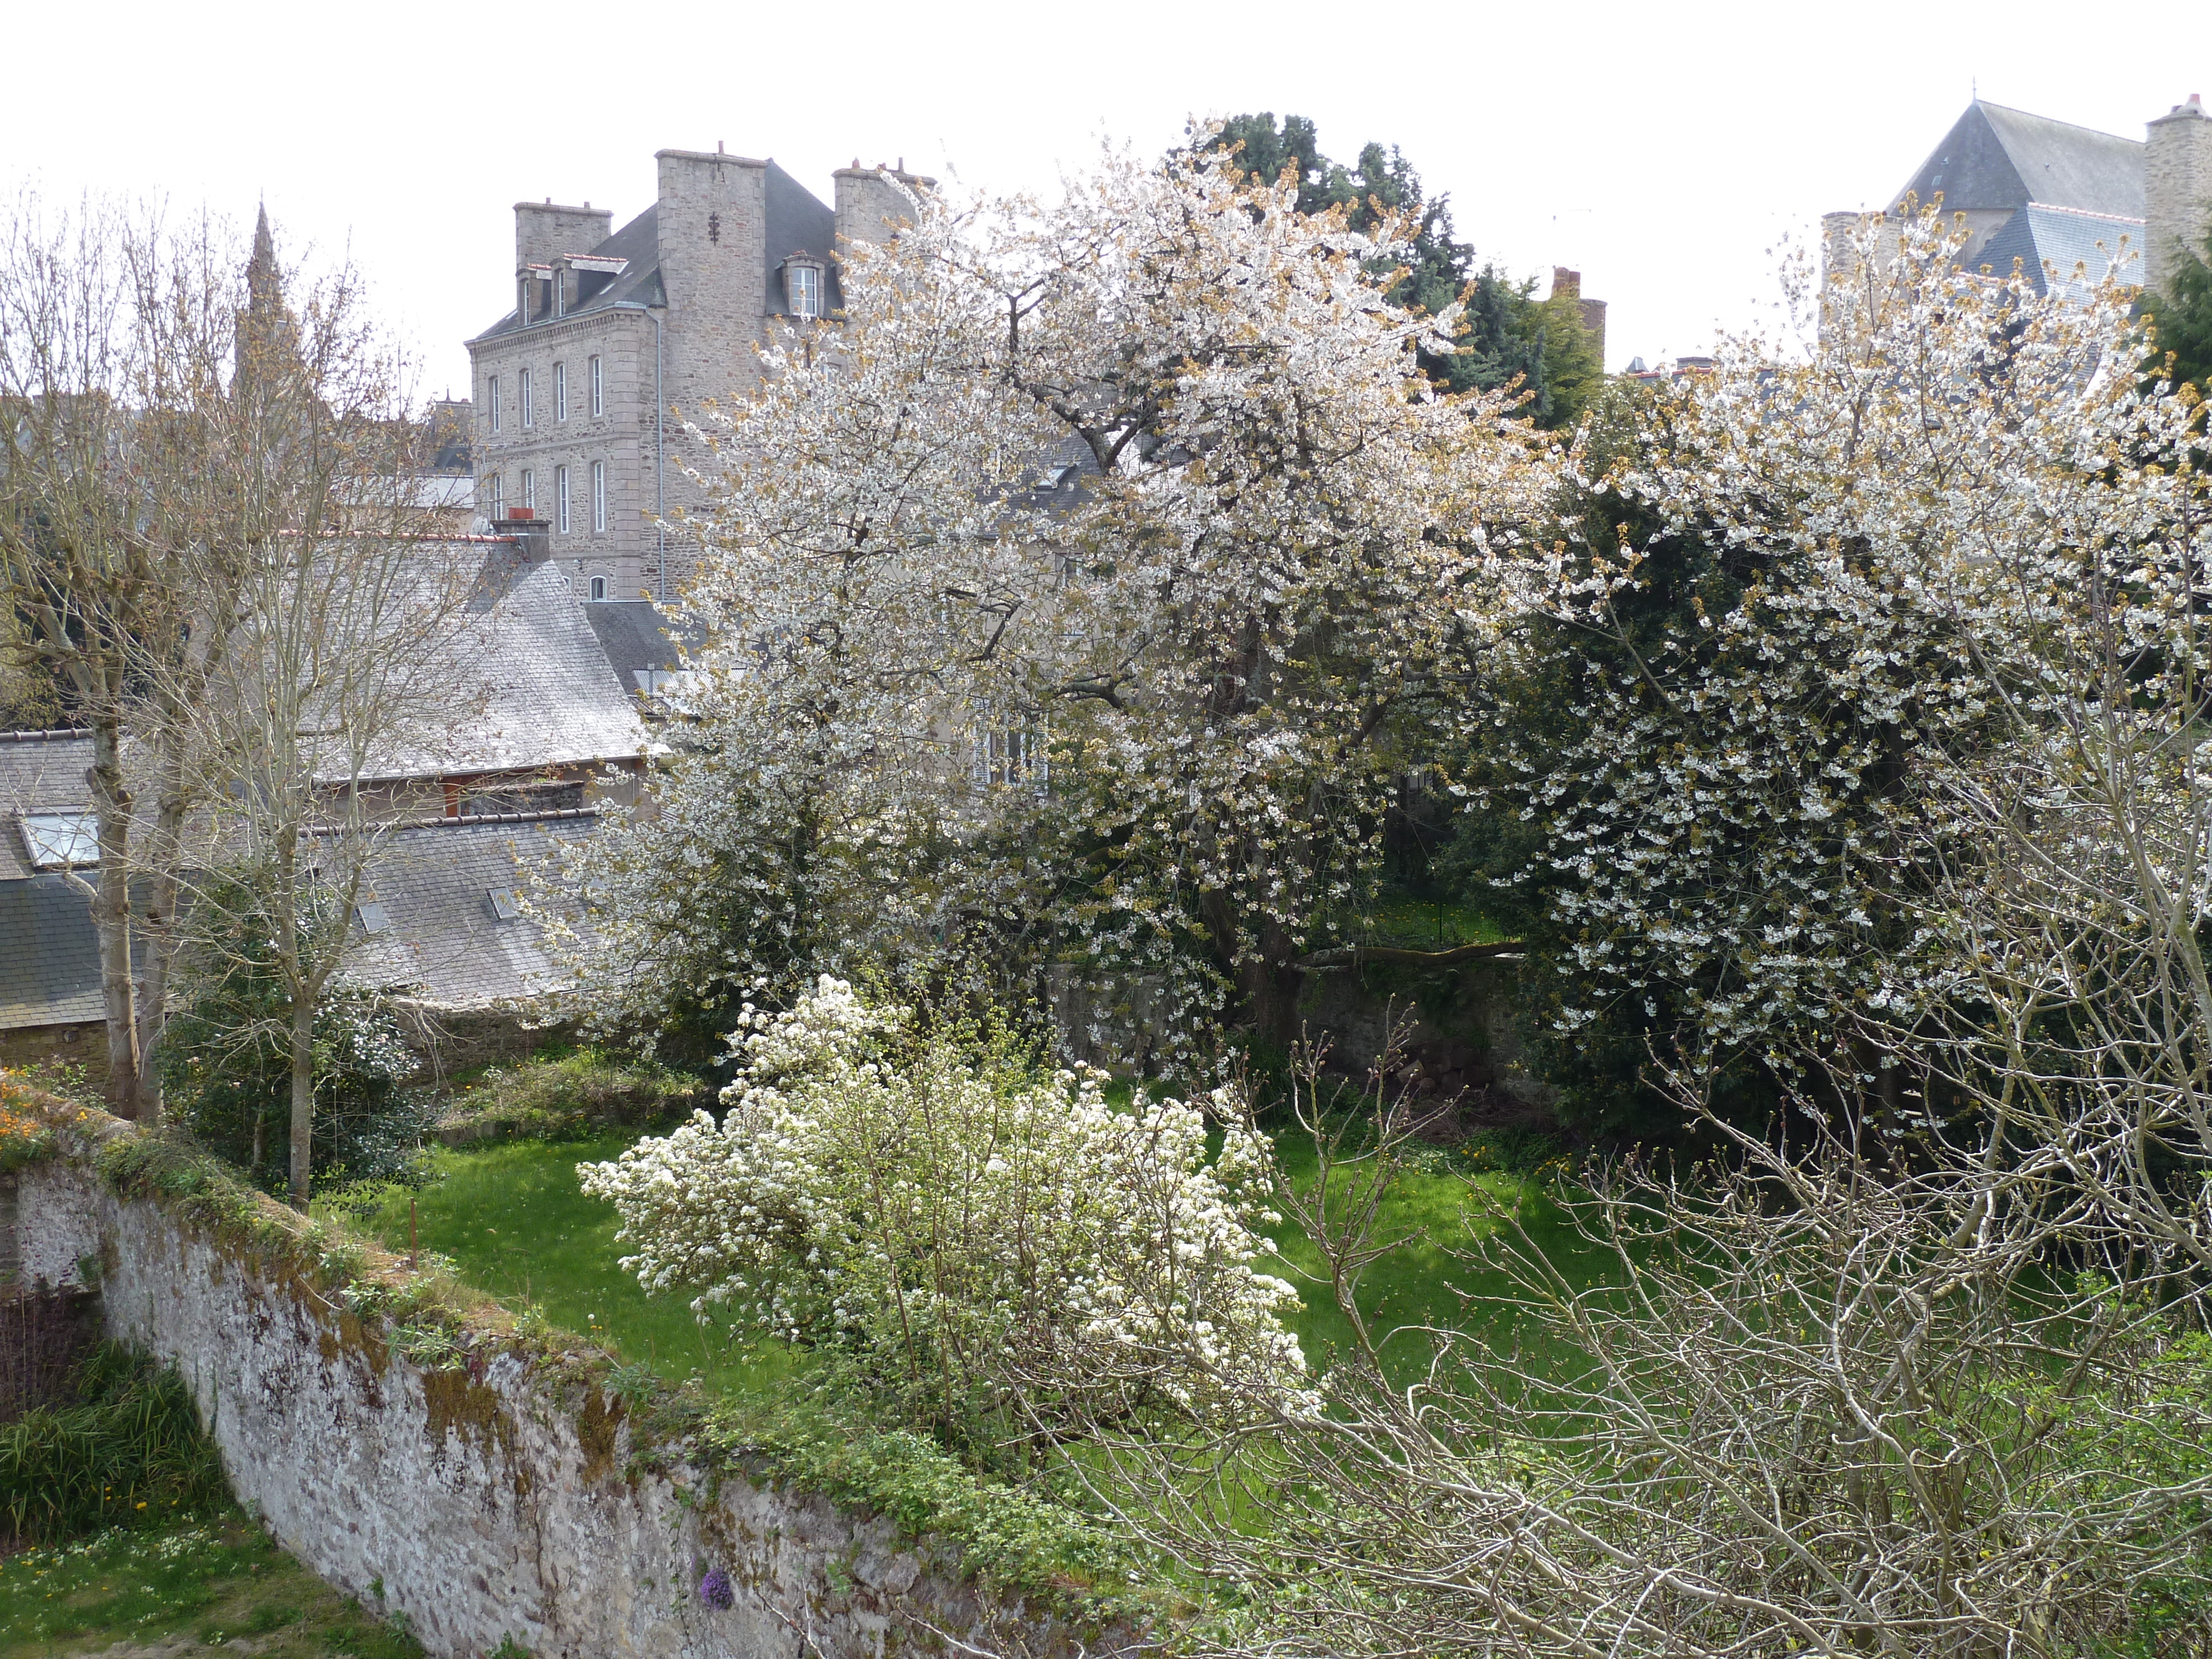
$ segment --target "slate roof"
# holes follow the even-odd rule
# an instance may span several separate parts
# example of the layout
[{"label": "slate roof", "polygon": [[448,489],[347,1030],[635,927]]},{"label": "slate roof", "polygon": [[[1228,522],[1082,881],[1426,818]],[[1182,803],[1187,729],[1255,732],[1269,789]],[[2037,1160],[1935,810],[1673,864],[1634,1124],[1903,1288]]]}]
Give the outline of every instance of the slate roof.
[{"label": "slate roof", "polygon": [[662,611],[650,600],[594,602],[583,606],[584,615],[621,684],[633,693],[652,690],[651,673],[680,671],[684,650],[696,648],[705,638],[701,625]]},{"label": "slate roof", "polygon": [[[460,627],[444,648],[452,660],[441,668],[456,714],[431,735],[380,757],[369,773],[379,779],[525,770],[641,757],[650,741],[630,687],[619,678],[566,577],[550,562],[528,558],[508,538],[477,538],[426,544],[425,591],[442,591],[449,580],[466,585]],[[79,808],[89,802],[85,775],[93,757],[88,733],[0,733],[0,881],[29,876],[18,816],[37,807]]]},{"label": "slate roof", "polygon": [[37,874],[27,879],[0,881],[0,1030],[100,1021],[105,1017],[100,993],[97,935],[92,924],[87,896],[69,888],[58,872]]},{"label": "slate roof", "polygon": [[783,262],[796,253],[807,253],[824,265],[822,302],[825,314],[834,314],[843,305],[838,278],[836,213],[773,161],[767,164],[765,185],[766,248],[763,299],[766,313],[784,314],[787,302],[781,274]]},{"label": "slate roof", "polygon": [[[2039,295],[2049,291],[2045,264],[2055,268],[2062,293],[2078,298],[2106,275],[2114,259],[2122,256],[2121,238],[2128,238],[2127,254],[2139,253],[2142,241],[2142,223],[2031,203],[2014,213],[1972,257],[1972,264],[2007,278],[2018,260]],[[2081,279],[2075,276],[2077,265],[2083,269]]]},{"label": "slate roof", "polygon": [[528,890],[532,870],[554,867],[558,845],[588,837],[596,829],[596,815],[586,810],[500,817],[422,820],[392,833],[374,855],[366,887],[391,921],[387,931],[368,936],[356,920],[347,971],[360,980],[451,1010],[480,1009],[543,992],[563,977],[549,951],[542,923],[526,914],[501,921],[489,895],[495,890]]},{"label": "slate roof", "polygon": [[459,550],[475,565],[457,573],[469,582],[464,628],[448,647],[458,717],[436,735],[380,758],[373,771],[380,778],[525,769],[641,756],[649,740],[635,701],[616,675],[565,575],[550,562],[529,557],[508,538],[488,538],[437,544]]},{"label": "slate roof", "polygon": [[[64,731],[0,733],[0,885],[33,878],[20,820],[21,813],[41,808],[69,809],[82,805],[89,799],[86,775],[93,759],[89,732]],[[0,927],[0,957],[14,952],[14,933]]]},{"label": "slate roof", "polygon": [[[823,306],[832,313],[842,304],[836,275],[836,213],[772,160],[765,163],[766,257],[762,275],[763,315],[778,313],[784,308],[779,267],[789,255],[803,250],[825,261]],[[623,272],[572,306],[560,320],[629,305],[666,306],[666,289],[660,274],[657,202],[593,248],[563,252],[629,260]],[[468,344],[520,331],[526,326],[517,309],[510,309]]]},{"label": "slate roof", "polygon": [[2140,220],[2144,215],[2145,143],[1980,100],[1972,102],[1916,173],[1892,198],[1893,206],[1911,192],[1923,207],[1940,191],[1946,210],[2017,209],[2033,203]]}]

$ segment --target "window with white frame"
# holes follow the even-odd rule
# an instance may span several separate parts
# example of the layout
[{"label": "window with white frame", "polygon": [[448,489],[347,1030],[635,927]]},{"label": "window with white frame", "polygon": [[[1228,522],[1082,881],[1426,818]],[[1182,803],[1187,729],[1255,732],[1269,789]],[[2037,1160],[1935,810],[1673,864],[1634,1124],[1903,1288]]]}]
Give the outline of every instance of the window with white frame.
[{"label": "window with white frame", "polygon": [[594,602],[605,602],[608,597],[608,578],[603,574],[594,574],[589,578],[589,597]]},{"label": "window with white frame", "polygon": [[607,527],[607,502],[605,463],[599,459],[592,463],[592,528],[595,533],[604,533]]},{"label": "window with white frame", "polygon": [[33,812],[23,813],[20,826],[33,868],[40,870],[91,867],[100,862],[96,817],[90,812]]},{"label": "window with white frame", "polygon": [[489,483],[490,512],[489,516],[493,520],[505,518],[504,474],[495,472],[491,477]]},{"label": "window with white frame", "polygon": [[570,530],[570,505],[569,468],[566,465],[559,465],[556,471],[556,530],[565,535]]},{"label": "window with white frame", "polygon": [[554,396],[555,415],[556,422],[565,422],[568,416],[568,383],[565,362],[556,362],[554,366]]},{"label": "window with white frame", "polygon": [[518,393],[520,410],[520,423],[522,428],[530,430],[534,425],[534,414],[532,371],[526,367],[518,372]]},{"label": "window with white frame", "polygon": [[500,398],[500,381],[498,376],[490,376],[487,380],[486,399],[489,413],[489,431],[496,435],[501,429],[501,416]]},{"label": "window with white frame", "polygon": [[1041,788],[1046,781],[1046,748],[1042,732],[1018,729],[980,732],[975,738],[975,765],[976,783],[983,787],[1028,786]]},{"label": "window with white frame", "polygon": [[596,417],[604,414],[603,374],[601,357],[593,355],[588,361],[588,401],[590,415]]},{"label": "window with white frame", "polygon": [[817,318],[821,313],[822,267],[810,262],[794,260],[786,265],[785,271],[788,307],[793,314],[804,318]]},{"label": "window with white frame", "polygon": [[520,476],[522,506],[526,511],[534,512],[536,506],[534,483],[534,472],[529,469],[524,469]]}]

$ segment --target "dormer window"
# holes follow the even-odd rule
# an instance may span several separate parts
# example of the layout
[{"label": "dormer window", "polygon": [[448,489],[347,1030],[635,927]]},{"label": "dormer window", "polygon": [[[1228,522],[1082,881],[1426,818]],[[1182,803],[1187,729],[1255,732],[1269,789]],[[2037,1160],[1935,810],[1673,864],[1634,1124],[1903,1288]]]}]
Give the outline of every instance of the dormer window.
[{"label": "dormer window", "polygon": [[805,319],[817,319],[822,313],[823,270],[821,262],[801,252],[789,257],[782,266],[788,313]]}]

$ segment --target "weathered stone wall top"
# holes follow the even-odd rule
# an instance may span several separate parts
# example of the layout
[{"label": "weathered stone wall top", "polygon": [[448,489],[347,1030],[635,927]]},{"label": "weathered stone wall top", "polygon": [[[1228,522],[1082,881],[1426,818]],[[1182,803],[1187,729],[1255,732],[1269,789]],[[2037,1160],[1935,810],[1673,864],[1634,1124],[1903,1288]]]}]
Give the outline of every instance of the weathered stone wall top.
[{"label": "weathered stone wall top", "polygon": [[[489,1653],[510,1636],[538,1656],[759,1655],[760,1659],[883,1659],[907,1651],[946,1651],[945,1636],[998,1650],[1007,1630],[1039,1656],[1083,1650],[1063,1627],[1010,1600],[987,1601],[960,1578],[954,1552],[904,1542],[893,1523],[706,1466],[639,1432],[623,1398],[547,1368],[522,1344],[471,1343],[437,1366],[404,1358],[402,1334],[291,1267],[150,1198],[120,1197],[89,1164],[90,1145],[21,1171],[15,1243],[23,1275],[71,1284],[82,1258],[96,1256],[108,1332],[175,1364],[191,1388],[237,1495],[313,1571],[381,1613],[403,1615],[431,1654],[457,1658]],[[725,1573],[735,1595],[726,1608],[707,1605],[698,1589],[708,1568]],[[136,1133],[103,1120],[91,1142]]]}]

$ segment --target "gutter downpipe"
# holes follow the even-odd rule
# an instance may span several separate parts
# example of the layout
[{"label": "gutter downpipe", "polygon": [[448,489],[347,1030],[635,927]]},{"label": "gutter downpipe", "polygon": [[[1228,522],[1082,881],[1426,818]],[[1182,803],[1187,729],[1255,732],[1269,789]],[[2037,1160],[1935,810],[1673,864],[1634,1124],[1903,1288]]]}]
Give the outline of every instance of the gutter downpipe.
[{"label": "gutter downpipe", "polygon": [[665,505],[665,404],[663,394],[663,319],[661,309],[635,301],[618,302],[616,308],[647,312],[652,315],[655,331],[656,545],[656,604],[666,604]]}]

